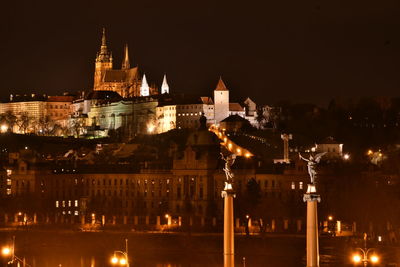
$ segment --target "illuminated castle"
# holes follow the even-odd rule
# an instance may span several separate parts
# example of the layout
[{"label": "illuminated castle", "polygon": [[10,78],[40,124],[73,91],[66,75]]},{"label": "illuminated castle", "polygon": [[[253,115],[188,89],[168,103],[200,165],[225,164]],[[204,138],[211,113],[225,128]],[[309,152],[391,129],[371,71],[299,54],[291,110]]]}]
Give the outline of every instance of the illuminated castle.
[{"label": "illuminated castle", "polygon": [[142,80],[140,78],[139,71],[137,66],[131,68],[130,63],[128,50],[128,46],[125,44],[124,54],[121,69],[113,69],[113,60],[112,53],[108,50],[106,41],[105,30],[104,28],[103,31],[102,40],[100,50],[97,54],[95,62],[94,83],[93,91],[112,91],[116,92],[124,98],[154,95],[158,94],[158,89],[154,86],[148,86],[144,75]]}]

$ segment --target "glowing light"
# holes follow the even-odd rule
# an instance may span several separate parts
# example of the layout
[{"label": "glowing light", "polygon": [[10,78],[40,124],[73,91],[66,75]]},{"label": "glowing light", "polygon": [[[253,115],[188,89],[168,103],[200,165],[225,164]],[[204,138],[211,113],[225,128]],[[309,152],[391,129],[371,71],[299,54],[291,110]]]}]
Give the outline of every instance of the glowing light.
[{"label": "glowing light", "polygon": [[372,263],[377,263],[379,260],[378,256],[374,255],[372,255],[370,259]]},{"label": "glowing light", "polygon": [[122,258],[121,258],[119,262],[120,262],[121,265],[126,265],[127,263],[126,259]]},{"label": "glowing light", "polygon": [[368,150],[367,154],[370,155],[374,154],[373,153],[373,151],[372,150]]},{"label": "glowing light", "polygon": [[328,216],[328,220],[331,221],[333,220],[333,216]]},{"label": "glowing light", "polygon": [[384,155],[381,153],[379,153],[378,156],[381,157]]},{"label": "glowing light", "polygon": [[232,144],[230,142],[228,145],[229,150],[230,149],[232,148]]},{"label": "glowing light", "polygon": [[225,143],[227,141],[227,137],[224,137],[223,141],[224,140]]},{"label": "glowing light", "polygon": [[147,128],[148,133],[153,133],[155,129],[155,126],[153,125],[148,125]]},{"label": "glowing light", "polygon": [[168,219],[169,215],[170,214],[166,214],[165,217],[166,218]]},{"label": "glowing light", "polygon": [[250,216],[248,215],[246,215],[246,219],[249,219]]},{"label": "glowing light", "polygon": [[3,125],[0,126],[0,131],[3,133],[7,131],[8,130],[8,126],[3,124]]},{"label": "glowing light", "polygon": [[118,258],[114,256],[113,258],[112,256],[111,263],[113,264],[117,264],[118,262]]},{"label": "glowing light", "polygon": [[353,256],[353,260],[356,264],[357,263],[361,262],[361,256],[357,254]]},{"label": "glowing light", "polygon": [[22,212],[18,212],[18,215],[21,216],[22,214]]},{"label": "glowing light", "polygon": [[239,148],[237,148],[237,153],[241,153],[241,149]]},{"label": "glowing light", "polygon": [[2,250],[2,254],[6,256],[9,255],[10,255],[11,251],[11,249],[7,247],[4,247]]},{"label": "glowing light", "polygon": [[250,157],[250,153],[247,152],[245,155],[246,158],[249,158]]},{"label": "glowing light", "polygon": [[348,154],[344,154],[343,158],[345,159],[343,160],[349,160],[350,159],[350,155]]}]

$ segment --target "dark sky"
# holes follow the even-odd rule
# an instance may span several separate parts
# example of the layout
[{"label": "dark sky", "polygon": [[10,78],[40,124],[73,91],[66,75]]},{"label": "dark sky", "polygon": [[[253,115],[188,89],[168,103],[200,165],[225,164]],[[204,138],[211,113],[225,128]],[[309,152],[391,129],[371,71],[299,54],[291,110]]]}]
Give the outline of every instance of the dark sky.
[{"label": "dark sky", "polygon": [[284,99],[325,103],[334,96],[348,97],[380,95],[385,96],[399,96],[400,80],[400,0],[329,0],[305,1],[293,0],[227,1],[216,0],[210,1],[155,1],[149,0],[77,1],[55,0],[50,1],[20,0],[2,2],[0,22],[1,79],[0,83],[1,95],[6,95],[12,92],[46,92],[50,94],[92,88],[95,53],[99,50],[102,26],[106,27],[108,44],[114,55],[115,66],[120,67],[124,43],[129,43],[131,59],[152,82],[161,83],[163,72],[167,73],[171,91],[196,92],[210,96],[221,74],[234,97],[250,96],[258,102],[269,103]]}]

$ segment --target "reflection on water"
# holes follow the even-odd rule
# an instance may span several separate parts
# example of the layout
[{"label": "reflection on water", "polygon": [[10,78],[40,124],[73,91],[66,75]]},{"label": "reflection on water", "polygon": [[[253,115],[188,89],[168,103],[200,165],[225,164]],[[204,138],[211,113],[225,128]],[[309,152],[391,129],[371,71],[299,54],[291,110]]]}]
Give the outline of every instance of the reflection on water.
[{"label": "reflection on water", "polygon": [[[84,258],[86,257],[80,257],[79,259],[75,259],[67,256],[68,255],[64,255],[58,259],[52,258],[40,258],[36,257],[30,258],[26,258],[26,263],[34,267],[103,267],[111,265],[104,259],[93,257],[95,256]],[[130,266],[133,267],[137,266],[144,267],[151,267],[149,266],[158,267],[183,267],[183,265],[174,263],[162,263],[155,261],[150,260],[148,261],[136,261],[130,262]]]}]

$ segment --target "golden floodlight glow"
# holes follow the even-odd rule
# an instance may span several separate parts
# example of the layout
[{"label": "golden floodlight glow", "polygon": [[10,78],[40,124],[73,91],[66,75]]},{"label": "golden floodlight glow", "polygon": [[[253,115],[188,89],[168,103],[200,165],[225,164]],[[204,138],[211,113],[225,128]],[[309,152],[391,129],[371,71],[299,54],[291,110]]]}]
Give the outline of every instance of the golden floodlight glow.
[{"label": "golden floodlight glow", "polygon": [[11,249],[7,247],[4,247],[2,250],[2,254],[6,256],[10,254],[11,253]]},{"label": "golden floodlight glow", "polygon": [[8,130],[8,126],[4,124],[0,126],[0,131],[3,133],[7,131]]},{"label": "golden floodlight glow", "polygon": [[379,260],[378,256],[376,255],[372,255],[370,259],[372,263],[377,263]]},{"label": "golden floodlight glow", "polygon": [[113,264],[117,264],[118,262],[118,258],[114,256],[114,257],[111,258],[111,263]]},{"label": "golden floodlight glow", "polygon": [[246,158],[249,158],[250,157],[250,153],[247,152],[245,155]]},{"label": "golden floodlight glow", "polygon": [[230,142],[228,145],[229,150],[230,149],[232,148],[232,144]]},{"label": "golden floodlight glow", "polygon": [[241,153],[241,149],[239,148],[237,148],[237,153]]},{"label": "golden floodlight glow", "polygon": [[120,262],[121,265],[126,265],[127,262],[125,258],[121,258],[119,262]]},{"label": "golden floodlight glow", "polygon": [[370,155],[374,154],[372,153],[374,152],[370,149],[371,150],[368,150],[367,154]]},{"label": "golden floodlight glow", "polygon": [[361,261],[361,256],[357,254],[356,253],[353,257],[353,261],[356,263],[362,262]]}]

